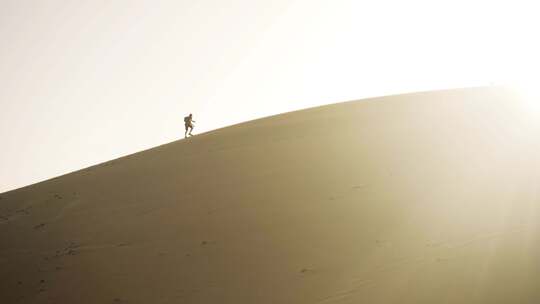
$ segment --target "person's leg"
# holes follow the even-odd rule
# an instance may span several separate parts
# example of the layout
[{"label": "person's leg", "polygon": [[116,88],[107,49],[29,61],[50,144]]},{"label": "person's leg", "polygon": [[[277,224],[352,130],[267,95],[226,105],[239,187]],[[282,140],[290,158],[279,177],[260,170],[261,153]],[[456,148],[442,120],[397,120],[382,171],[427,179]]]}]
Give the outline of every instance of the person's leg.
[{"label": "person's leg", "polygon": [[193,124],[192,126],[191,124],[190,129],[189,135],[192,135],[193,128]]},{"label": "person's leg", "polygon": [[185,128],[185,138],[187,138],[188,130],[188,125],[186,125]]}]

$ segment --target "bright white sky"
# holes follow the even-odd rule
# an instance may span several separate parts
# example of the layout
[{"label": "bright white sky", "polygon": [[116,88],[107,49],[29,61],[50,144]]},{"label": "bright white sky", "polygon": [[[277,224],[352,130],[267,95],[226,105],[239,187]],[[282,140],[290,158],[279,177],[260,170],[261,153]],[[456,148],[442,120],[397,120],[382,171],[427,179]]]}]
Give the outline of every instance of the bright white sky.
[{"label": "bright white sky", "polygon": [[539,12],[533,1],[430,1],[250,0],[145,1],[123,0],[47,0],[0,0],[0,192],[9,190],[181,138],[183,134],[183,117],[190,112],[194,113],[197,133],[260,117],[312,106],[374,96],[444,88],[497,84],[518,81],[533,81],[538,78],[540,49],[538,44]]}]

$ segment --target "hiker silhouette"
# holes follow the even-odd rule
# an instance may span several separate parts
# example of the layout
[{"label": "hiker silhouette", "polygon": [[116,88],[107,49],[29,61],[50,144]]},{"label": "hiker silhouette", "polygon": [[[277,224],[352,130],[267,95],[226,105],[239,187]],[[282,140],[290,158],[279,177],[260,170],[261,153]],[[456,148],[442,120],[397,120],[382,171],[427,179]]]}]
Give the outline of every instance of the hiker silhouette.
[{"label": "hiker silhouette", "polygon": [[[187,138],[188,136],[193,136],[192,133],[194,127],[193,124],[195,122],[193,119],[193,115],[190,113],[188,116],[184,117],[185,129],[185,138]],[[189,129],[189,133],[188,132]]]}]

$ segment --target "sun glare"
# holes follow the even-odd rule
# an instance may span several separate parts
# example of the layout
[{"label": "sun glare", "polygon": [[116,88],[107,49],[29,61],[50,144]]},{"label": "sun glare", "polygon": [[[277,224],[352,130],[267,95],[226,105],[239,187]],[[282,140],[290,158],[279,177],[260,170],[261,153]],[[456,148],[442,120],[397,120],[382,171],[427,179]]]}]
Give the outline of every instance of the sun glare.
[{"label": "sun glare", "polygon": [[536,116],[540,116],[540,90],[535,82],[529,81],[522,81],[513,85],[516,90],[520,99],[523,101],[523,105],[527,108],[525,110],[532,114]]}]

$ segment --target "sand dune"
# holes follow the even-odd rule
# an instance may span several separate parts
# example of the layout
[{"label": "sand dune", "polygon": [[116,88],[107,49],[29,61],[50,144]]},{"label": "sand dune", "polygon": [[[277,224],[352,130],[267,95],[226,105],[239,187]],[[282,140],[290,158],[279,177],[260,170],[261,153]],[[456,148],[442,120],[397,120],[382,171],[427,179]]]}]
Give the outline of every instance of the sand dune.
[{"label": "sand dune", "polygon": [[525,100],[506,88],[479,88],[401,95],[338,104],[283,114],[232,126],[128,156],[21,189],[0,195],[0,303],[391,303],[540,303],[540,177],[539,124]]}]

